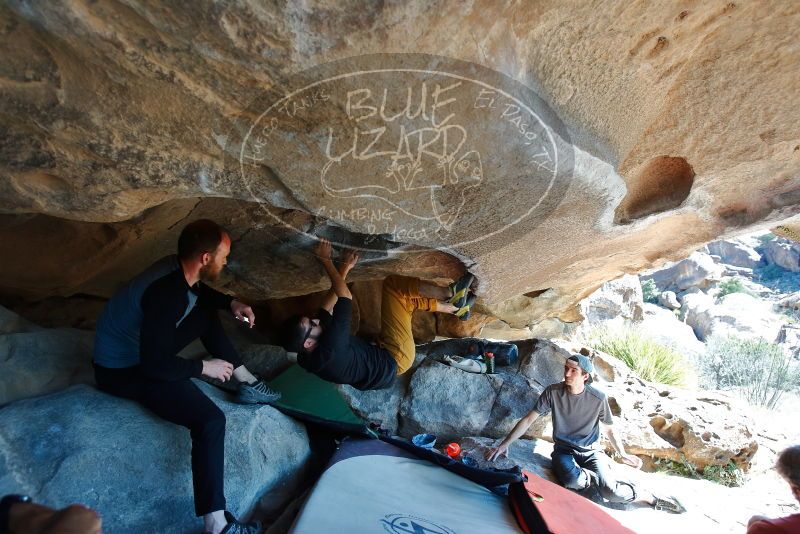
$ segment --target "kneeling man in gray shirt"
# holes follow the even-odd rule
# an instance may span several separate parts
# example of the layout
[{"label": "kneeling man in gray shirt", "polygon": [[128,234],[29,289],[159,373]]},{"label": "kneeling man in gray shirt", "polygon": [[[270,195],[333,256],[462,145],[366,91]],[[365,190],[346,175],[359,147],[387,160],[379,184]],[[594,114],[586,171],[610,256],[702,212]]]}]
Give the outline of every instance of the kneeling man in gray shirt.
[{"label": "kneeling man in gray shirt", "polygon": [[594,366],[588,357],[577,354],[566,360],[564,370],[564,382],[548,386],[539,397],[532,411],[519,421],[498,446],[488,450],[486,457],[490,461],[507,454],[509,445],[525,433],[539,416],[552,413],[554,448],[551,458],[553,470],[561,484],[570,489],[583,490],[594,484],[598,486],[603,498],[612,502],[637,502],[652,506],[657,509],[682,514],[685,510],[677,500],[671,497],[657,497],[627,481],[617,480],[611,467],[610,459],[600,448],[600,422],[604,423],[604,432],[624,463],[640,469],[642,462],[637,456],[627,454],[622,443],[611,427],[613,420],[606,394],[591,385]]}]

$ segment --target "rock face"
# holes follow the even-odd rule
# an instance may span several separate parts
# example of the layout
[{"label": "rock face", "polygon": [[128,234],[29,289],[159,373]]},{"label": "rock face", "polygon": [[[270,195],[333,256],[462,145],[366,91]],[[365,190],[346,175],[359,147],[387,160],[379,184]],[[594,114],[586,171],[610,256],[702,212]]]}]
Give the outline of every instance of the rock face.
[{"label": "rock face", "polygon": [[661,343],[672,346],[685,355],[696,358],[705,353],[705,345],[697,339],[692,327],[678,319],[673,312],[653,304],[645,303],[643,307],[644,311],[644,318],[637,326],[643,332],[653,339]]},{"label": "rock face", "polygon": [[[614,381],[600,384],[607,393],[615,419],[615,430],[621,434],[628,452],[658,458],[668,458],[679,462],[684,458],[699,468],[717,465],[725,465],[731,461],[746,470],[758,447],[754,434],[754,424],[746,414],[746,407],[732,398],[709,392],[693,392],[660,385],[647,384],[631,374]],[[601,355],[604,360],[613,360],[611,356]]]},{"label": "rock face", "polygon": [[[490,375],[483,376],[477,375],[478,381],[473,375],[437,362],[431,362],[416,371],[411,381],[409,397],[404,401],[401,410],[401,417],[404,421],[403,432],[413,434],[428,432],[441,436],[480,435],[488,423],[501,381]],[[459,417],[452,416],[459,413]],[[436,429],[433,433],[430,429]]]},{"label": "rock face", "polygon": [[92,361],[93,333],[71,329],[52,329],[28,332],[0,334],[0,358],[4,371],[0,377],[0,406],[19,399],[32,397],[58,391],[74,384],[84,383],[94,384]]},{"label": "rock face", "polygon": [[[181,224],[206,214],[230,226],[235,241],[229,288],[253,299],[284,298],[326,288],[304,233],[329,236],[349,245],[373,239],[381,243],[352,276],[365,281],[396,272],[441,279],[467,265],[480,277],[480,294],[493,303],[547,289],[549,296],[538,301],[528,325],[551,316],[574,322],[578,300],[606,281],[678,257],[729,230],[782,221],[796,212],[796,76],[800,53],[791,40],[800,15],[794,2],[778,2],[766,10],[757,3],[637,4],[621,13],[612,0],[591,4],[545,0],[535,6],[513,5],[487,22],[485,3],[394,4],[254,7],[247,3],[155,4],[136,1],[122,4],[11,2],[0,10],[2,80],[0,104],[0,240],[17,254],[0,268],[5,293],[35,299],[53,295],[104,295],[159,256],[172,251]],[[427,128],[439,135],[447,125],[470,133],[468,150],[436,158],[420,172],[376,158],[350,170],[335,157],[327,167],[311,164],[326,153],[342,156],[357,126],[379,127],[377,112],[359,123],[352,110],[366,114],[380,106],[375,98],[352,107],[331,93],[308,95],[282,108],[277,134],[268,139],[271,123],[254,130],[251,173],[245,176],[238,161],[242,153],[234,138],[251,131],[233,119],[241,116],[254,126],[262,101],[301,81],[321,81],[331,61],[410,49],[480,65],[464,67],[536,88],[553,146],[576,145],[556,169],[540,159],[522,157],[526,148],[512,122],[475,105],[475,94],[458,93],[459,116]],[[455,185],[432,207],[459,207],[424,236],[388,224],[417,207],[418,182]],[[372,195],[376,176],[406,188],[409,197],[359,213],[352,198],[335,210],[335,195],[364,187]],[[544,203],[533,202],[531,172],[546,169],[567,173]],[[375,147],[365,138],[358,158],[397,149],[399,122],[380,119],[390,127]],[[516,209],[541,206],[542,210],[489,236],[488,228],[516,222]],[[422,79],[410,84],[383,84],[403,95],[420,96]],[[733,124],[759,125],[719,135],[716,126],[721,116]],[[383,108],[383,118],[403,112],[403,97]],[[412,59],[388,55],[373,61],[396,66]],[[329,127],[341,143],[325,143]],[[387,251],[415,252],[403,259]],[[351,181],[332,186],[327,177]],[[343,89],[364,89],[357,81]]]},{"label": "rock face", "polygon": [[594,360],[599,378],[597,385],[608,394],[610,407],[615,418],[615,430],[621,435],[627,451],[656,458],[667,458],[679,461],[684,458],[699,468],[712,465],[725,465],[731,461],[746,470],[758,447],[754,434],[754,426],[745,405],[721,394],[706,392],[695,392],[658,384],[649,384],[636,377],[624,363],[607,354],[596,353]]},{"label": "rock face", "polygon": [[[76,386],[54,395],[16,402],[0,410],[0,493],[21,493],[30,495],[36,500],[59,508],[77,501],[97,510],[103,518],[104,532],[151,532],[156,524],[162,532],[194,532],[200,527],[194,514],[190,465],[190,439],[185,429],[159,419],[135,403],[105,395],[87,386]],[[307,436],[303,426],[270,407],[246,407],[228,402],[223,394],[208,384],[197,383],[223,409],[227,419],[226,441],[225,486],[228,508],[237,515],[267,516],[280,510],[296,490],[310,455]]]},{"label": "rock face", "polygon": [[4,334],[30,332],[41,330],[42,328],[23,318],[19,315],[1,306],[0,307],[0,335]]},{"label": "rock face", "polygon": [[784,324],[781,328],[776,342],[782,344],[783,349],[785,354],[796,360],[800,360],[800,327],[792,324]]},{"label": "rock face", "polygon": [[772,305],[757,298],[743,293],[732,293],[723,297],[718,304],[713,304],[713,299],[707,295],[697,294],[688,296],[683,303],[686,309],[685,320],[693,329],[700,340],[705,341],[714,336],[736,336],[746,338],[760,337],[770,342],[775,341],[781,328],[781,322],[772,310]]},{"label": "rock face", "polygon": [[786,270],[793,272],[800,272],[800,248],[796,243],[783,239],[777,239],[764,244],[764,251],[767,263],[776,265]]},{"label": "rock face", "polygon": [[687,258],[669,267],[651,273],[643,278],[652,278],[658,287],[664,289],[672,289],[678,291],[684,291],[693,287],[704,289],[709,287],[721,278],[723,271],[723,267],[716,263],[710,255],[699,252],[694,252]]},{"label": "rock face", "polygon": [[719,256],[722,263],[733,266],[742,268],[753,269],[758,266],[761,260],[761,255],[752,247],[740,240],[721,240],[712,242],[707,245],[708,252],[712,255]]},{"label": "rock face", "polygon": [[659,296],[659,305],[672,310],[679,309],[681,305],[677,298],[676,294],[672,291],[663,291]]},{"label": "rock face", "polygon": [[606,283],[580,303],[580,311],[585,320],[593,324],[606,323],[611,323],[642,320],[642,290],[638,277],[631,275],[626,275],[615,280]]}]

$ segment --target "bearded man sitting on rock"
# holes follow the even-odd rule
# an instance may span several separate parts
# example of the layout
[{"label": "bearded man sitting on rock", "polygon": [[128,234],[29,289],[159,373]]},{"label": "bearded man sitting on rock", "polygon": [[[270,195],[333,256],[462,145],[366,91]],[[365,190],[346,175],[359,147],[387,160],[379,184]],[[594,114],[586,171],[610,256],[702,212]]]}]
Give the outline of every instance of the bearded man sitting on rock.
[{"label": "bearded man sitting on rock", "polygon": [[586,490],[593,485],[598,487],[603,498],[611,502],[644,504],[670,513],[682,513],[686,511],[678,501],[671,497],[657,497],[628,481],[619,480],[614,476],[609,457],[599,448],[600,422],[604,424],[604,432],[623,462],[638,469],[642,464],[641,458],[627,453],[612,427],[613,420],[606,394],[591,385],[594,366],[589,358],[581,354],[575,354],[566,360],[564,370],[564,381],[547,387],[539,397],[533,409],[519,421],[499,445],[486,452],[486,459],[492,461],[507,453],[511,443],[523,435],[540,416],[552,412],[554,448],[551,455],[553,471],[561,484],[570,489],[580,491]]},{"label": "bearded man sitting on rock", "polygon": [[[217,310],[227,310],[253,327],[255,318],[251,307],[203,284],[216,280],[227,261],[231,243],[229,234],[213,221],[201,219],[187,225],[181,233],[178,242],[178,255],[161,259],[116,292],[107,304],[97,324],[94,352],[95,377],[99,389],[112,395],[137,401],[162,418],[189,429],[192,441],[191,458],[196,516],[204,518],[206,533],[259,533],[257,523],[239,523],[226,509],[223,484],[225,415],[190,379],[205,376],[225,382],[233,376],[240,383],[237,401],[249,404],[274,402],[281,397],[247,369],[222,328]],[[213,358],[205,360],[189,360],[178,357],[177,353],[198,337]]]},{"label": "bearded man sitting on rock", "polygon": [[358,260],[358,254],[351,250],[345,251],[339,270],[335,267],[331,258],[332,249],[329,241],[320,238],[315,251],[330,279],[331,286],[316,317],[305,316],[288,318],[283,327],[283,346],[302,368],[330,382],[349,385],[362,390],[382,389],[389,387],[397,376],[409,370],[414,361],[416,352],[412,331],[411,317],[414,310],[449,313],[463,320],[468,319],[475,297],[469,289],[474,277],[468,273],[447,287],[421,281],[416,278],[389,275],[382,284],[381,319],[381,331],[377,344],[350,335],[352,308],[352,295],[346,284],[346,277]]}]

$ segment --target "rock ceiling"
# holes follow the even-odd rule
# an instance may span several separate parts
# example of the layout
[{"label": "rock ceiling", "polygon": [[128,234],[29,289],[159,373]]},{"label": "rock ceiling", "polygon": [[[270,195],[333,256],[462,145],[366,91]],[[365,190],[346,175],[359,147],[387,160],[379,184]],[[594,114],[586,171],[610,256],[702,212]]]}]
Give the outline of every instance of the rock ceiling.
[{"label": "rock ceiling", "polygon": [[478,276],[485,310],[520,326],[551,316],[579,319],[574,304],[606,280],[680,257],[716,237],[783,223],[797,214],[800,197],[800,34],[800,4],[792,2],[615,2],[609,1],[308,3],[77,1],[66,2],[6,2],[0,10],[0,237],[11,255],[0,267],[1,293],[30,298],[81,293],[106,297],[120,282],[172,249],[182,224],[206,215],[228,226],[235,240],[227,287],[253,299],[283,298],[324,289],[324,276],[309,251],[317,234],[363,250],[364,262],[352,273],[355,280],[378,279],[392,272],[444,280],[467,268]]}]

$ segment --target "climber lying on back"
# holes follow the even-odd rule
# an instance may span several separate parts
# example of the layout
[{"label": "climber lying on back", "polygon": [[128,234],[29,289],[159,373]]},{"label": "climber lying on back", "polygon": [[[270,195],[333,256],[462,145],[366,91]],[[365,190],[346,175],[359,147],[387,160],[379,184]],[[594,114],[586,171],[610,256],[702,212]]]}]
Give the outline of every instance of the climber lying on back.
[{"label": "climber lying on back", "polygon": [[348,384],[361,390],[380,389],[390,386],[395,376],[406,372],[414,362],[415,346],[412,334],[411,317],[414,310],[449,313],[466,321],[475,299],[469,288],[474,278],[468,273],[451,285],[444,287],[407,277],[390,276],[383,281],[381,311],[381,330],[378,344],[373,344],[359,337],[350,335],[352,308],[352,296],[345,279],[358,260],[358,254],[351,250],[345,251],[339,270],[335,267],[331,258],[331,243],[321,238],[315,252],[331,280],[331,287],[316,317],[304,316],[290,318],[284,326],[284,349],[297,355],[297,363],[302,367],[328,381],[341,384]]}]

